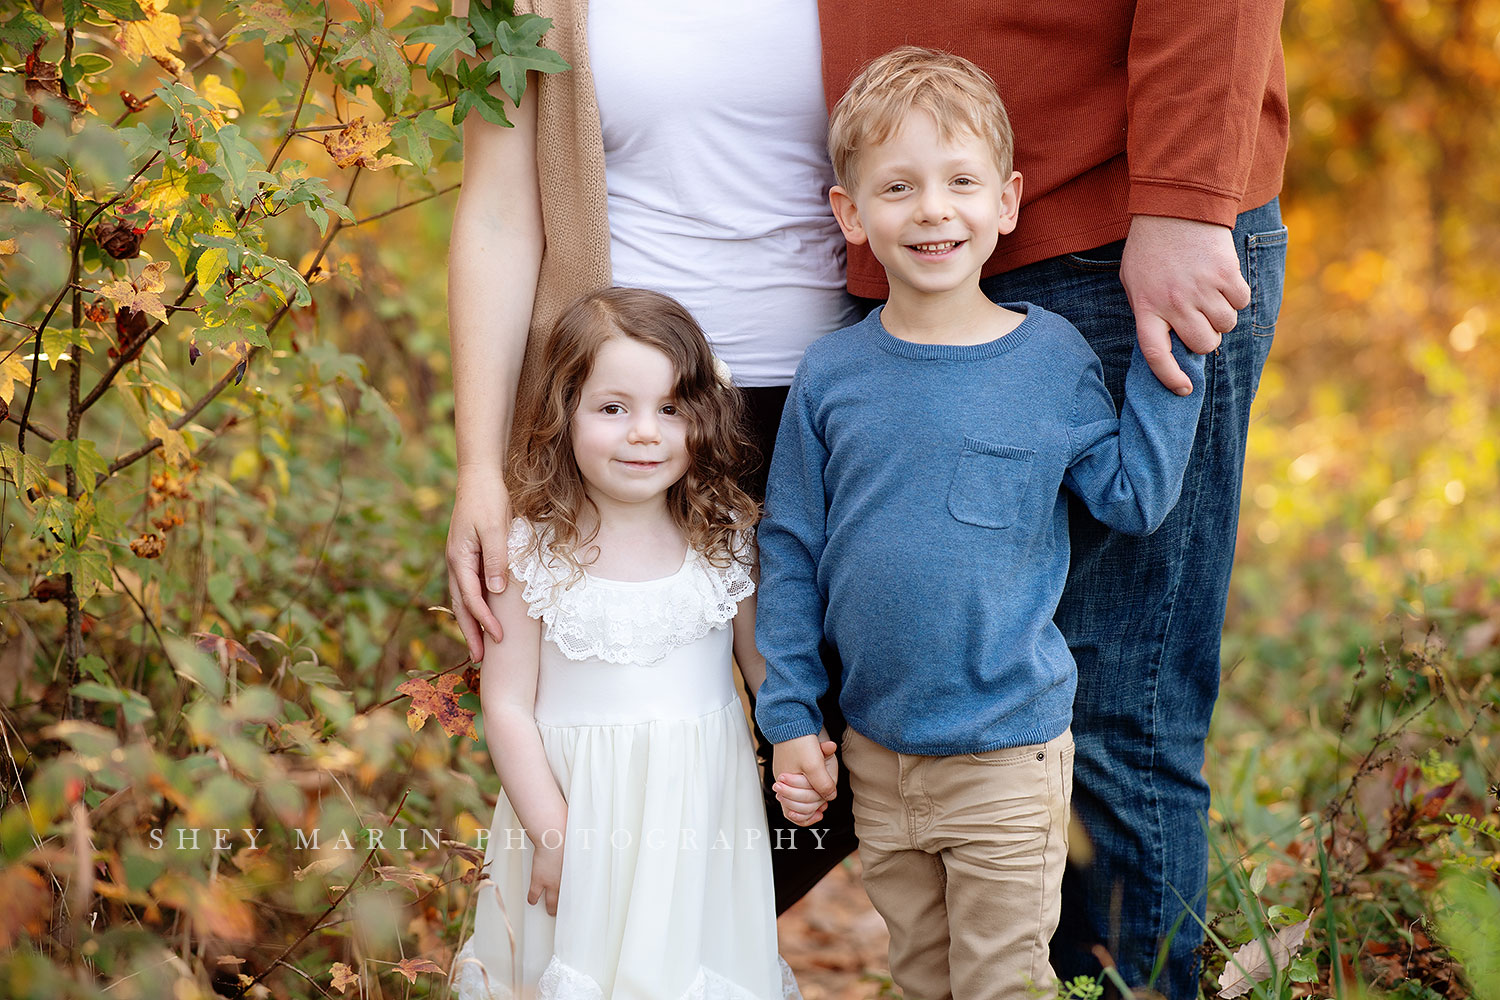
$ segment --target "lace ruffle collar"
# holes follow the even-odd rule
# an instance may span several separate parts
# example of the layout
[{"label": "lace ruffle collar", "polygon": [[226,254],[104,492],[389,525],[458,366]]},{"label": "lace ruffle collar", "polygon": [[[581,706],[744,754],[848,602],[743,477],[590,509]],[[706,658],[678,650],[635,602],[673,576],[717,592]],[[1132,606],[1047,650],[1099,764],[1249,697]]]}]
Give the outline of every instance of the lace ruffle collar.
[{"label": "lace ruffle collar", "polygon": [[738,602],[755,592],[748,567],[736,560],[726,567],[716,567],[696,551],[689,551],[682,568],[671,576],[644,582],[612,581],[578,573],[549,552],[544,541],[540,549],[534,544],[535,530],[529,522],[517,517],[512,524],[508,542],[512,580],[521,582],[529,615],[544,622],[543,634],[571,660],[599,659],[612,663],[651,664],[664,658],[671,650],[694,641],[729,622],[736,613]]}]

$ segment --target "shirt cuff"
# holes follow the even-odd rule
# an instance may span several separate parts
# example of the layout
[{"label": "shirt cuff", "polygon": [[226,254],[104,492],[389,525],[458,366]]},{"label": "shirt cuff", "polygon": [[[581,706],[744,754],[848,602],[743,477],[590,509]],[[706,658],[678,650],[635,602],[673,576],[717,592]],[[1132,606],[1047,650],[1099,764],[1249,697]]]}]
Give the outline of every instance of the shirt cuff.
[{"label": "shirt cuff", "polygon": [[1128,203],[1129,215],[1145,215],[1173,217],[1222,225],[1233,229],[1240,207],[1240,198],[1192,186],[1181,186],[1165,181],[1131,179]]}]

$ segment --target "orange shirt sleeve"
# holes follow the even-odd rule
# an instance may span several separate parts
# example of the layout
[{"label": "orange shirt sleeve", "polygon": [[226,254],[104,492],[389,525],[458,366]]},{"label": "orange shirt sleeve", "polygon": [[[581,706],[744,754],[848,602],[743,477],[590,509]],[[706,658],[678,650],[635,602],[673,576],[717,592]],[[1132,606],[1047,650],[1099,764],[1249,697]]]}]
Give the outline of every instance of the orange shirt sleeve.
[{"label": "orange shirt sleeve", "polygon": [[1270,74],[1284,74],[1279,36],[1284,0],[1138,0],[1128,50],[1127,147],[1130,183],[1128,213],[1178,217],[1232,226],[1250,181]]}]

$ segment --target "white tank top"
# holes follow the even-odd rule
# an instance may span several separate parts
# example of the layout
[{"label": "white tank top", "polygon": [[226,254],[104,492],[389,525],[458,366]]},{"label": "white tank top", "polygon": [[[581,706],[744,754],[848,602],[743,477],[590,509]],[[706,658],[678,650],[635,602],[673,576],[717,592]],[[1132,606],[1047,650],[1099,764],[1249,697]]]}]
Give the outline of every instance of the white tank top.
[{"label": "white tank top", "polygon": [[673,296],[691,310],[742,386],[786,385],[810,342],[859,318],[845,289],[845,242],[826,201],[834,180],[826,151],[826,116],[816,0],[590,0],[588,43],[603,131],[614,284],[654,289]]}]

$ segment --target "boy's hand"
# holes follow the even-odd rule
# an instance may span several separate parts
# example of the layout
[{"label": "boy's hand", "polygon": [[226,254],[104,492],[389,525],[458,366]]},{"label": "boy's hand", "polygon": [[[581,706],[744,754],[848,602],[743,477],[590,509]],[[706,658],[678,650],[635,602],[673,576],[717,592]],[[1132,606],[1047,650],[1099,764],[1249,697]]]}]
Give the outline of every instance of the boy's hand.
[{"label": "boy's hand", "polygon": [[[530,904],[536,904],[539,900],[543,901],[549,916],[556,917],[563,859],[563,845],[559,842],[556,847],[549,848],[540,843],[535,843],[532,864],[531,879],[526,900]],[[547,841],[560,840],[560,831],[549,831]],[[552,838],[551,833],[558,833],[558,838]]]},{"label": "boy's hand", "polygon": [[773,787],[788,819],[801,826],[809,826],[822,816],[828,802],[837,796],[837,774],[836,745],[832,740],[820,741],[818,736],[809,735],[775,745],[771,767],[778,780]]}]

